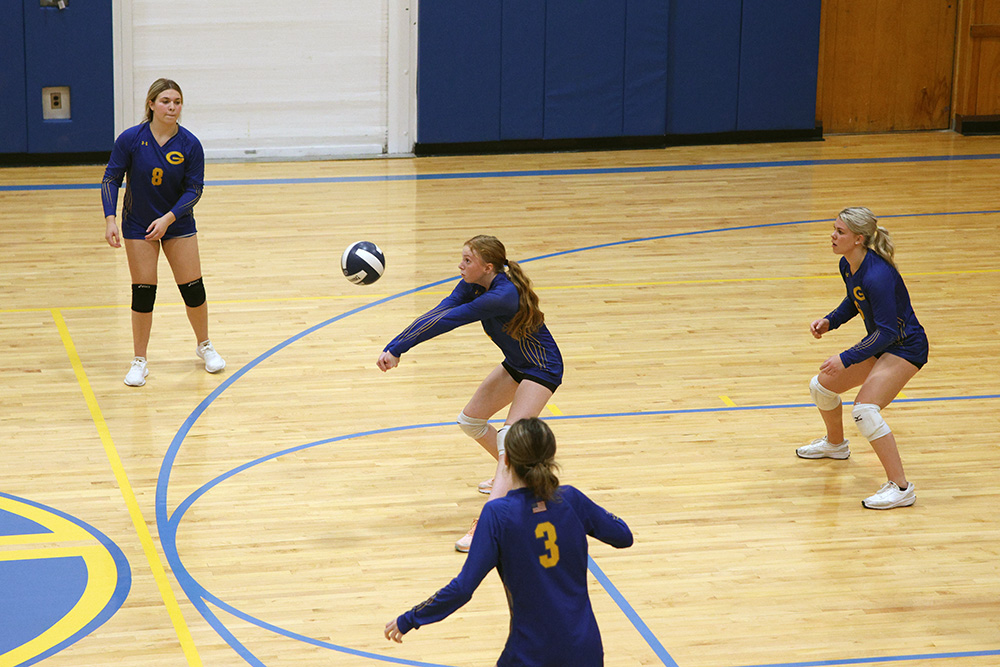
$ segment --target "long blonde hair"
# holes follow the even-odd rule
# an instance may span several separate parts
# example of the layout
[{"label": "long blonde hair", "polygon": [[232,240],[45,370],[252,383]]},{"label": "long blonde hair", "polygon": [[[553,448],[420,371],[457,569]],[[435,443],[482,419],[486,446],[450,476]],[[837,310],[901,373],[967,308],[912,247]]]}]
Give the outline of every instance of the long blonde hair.
[{"label": "long blonde hair", "polygon": [[555,437],[548,425],[540,419],[533,417],[519,420],[510,427],[504,440],[507,462],[517,476],[524,481],[525,485],[537,497],[542,500],[550,500],[560,484],[556,472],[560,468],[554,460],[556,449]]},{"label": "long blonde hair", "polygon": [[180,87],[175,81],[164,78],[160,78],[152,83],[147,93],[145,107],[145,112],[144,121],[148,123],[153,120],[153,113],[149,103],[155,101],[158,96],[165,91],[170,90],[175,90],[181,95],[181,102],[183,105],[183,93]]},{"label": "long blonde hair", "polygon": [[895,268],[894,255],[894,243],[890,234],[887,229],[877,224],[877,219],[870,209],[863,207],[849,207],[842,210],[838,216],[853,233],[864,236],[864,246],[875,252]]},{"label": "long blonde hair", "polygon": [[531,281],[517,262],[507,259],[504,245],[496,237],[485,235],[477,235],[464,244],[474,251],[486,263],[492,265],[496,273],[506,273],[518,290],[519,298],[519,308],[516,314],[504,327],[504,331],[517,340],[538,330],[544,322],[544,314],[539,308],[539,298],[532,288]]}]

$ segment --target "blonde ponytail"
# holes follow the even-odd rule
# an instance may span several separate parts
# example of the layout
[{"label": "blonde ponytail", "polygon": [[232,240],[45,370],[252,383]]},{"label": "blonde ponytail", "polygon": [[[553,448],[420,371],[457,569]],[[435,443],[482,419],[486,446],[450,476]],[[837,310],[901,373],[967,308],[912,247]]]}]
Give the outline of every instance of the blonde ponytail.
[{"label": "blonde ponytail", "polygon": [[880,255],[884,259],[894,267],[896,267],[894,260],[894,253],[895,247],[891,236],[887,229],[881,226],[877,226],[876,230],[870,241],[870,248]]},{"label": "blonde ponytail", "polygon": [[863,207],[850,207],[842,210],[838,216],[845,224],[851,232],[864,237],[864,244],[866,248],[874,251],[892,266],[897,269],[894,259],[894,253],[895,247],[890,234],[887,229],[877,224],[877,219],[870,209]]}]

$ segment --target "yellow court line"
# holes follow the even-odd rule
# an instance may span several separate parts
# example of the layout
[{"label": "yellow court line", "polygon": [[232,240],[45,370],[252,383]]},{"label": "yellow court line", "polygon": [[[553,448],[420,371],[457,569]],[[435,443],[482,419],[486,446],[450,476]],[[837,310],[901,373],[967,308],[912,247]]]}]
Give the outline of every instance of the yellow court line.
[{"label": "yellow court line", "polygon": [[563,416],[564,413],[556,406],[550,403],[546,405],[549,410],[554,416]]},{"label": "yellow court line", "polygon": [[[291,297],[232,300],[213,300],[212,305],[232,305],[262,303],[274,303],[312,301],[374,299],[389,297],[389,294],[377,294],[367,293],[363,295],[336,295]],[[131,308],[131,304],[103,304],[105,305],[81,306],[64,306],[59,308],[60,311],[74,311],[105,310]],[[53,308],[43,307],[0,310],[0,314],[50,312]],[[157,306],[179,306],[184,302],[157,302]]]},{"label": "yellow court line", "polygon": [[122,494],[158,588],[163,599],[189,665],[202,666],[201,660],[176,598],[171,588],[135,494],[129,482],[123,465],[110,434],[109,429],[101,411],[61,312],[52,308],[51,313],[57,327],[108,458],[114,475]]},{"label": "yellow court line", "polygon": [[897,398],[905,399],[909,398],[902,392],[899,392],[897,396]]},{"label": "yellow court line", "polygon": [[720,395],[719,398],[726,406],[731,407],[737,407],[735,403],[726,395]]},{"label": "yellow court line", "polygon": [[85,537],[81,538],[76,536],[70,537],[56,533],[50,533],[18,535],[0,536],[0,547],[7,547],[48,544],[53,544],[71,541],[81,541],[84,539],[92,539],[92,536],[84,531],[82,531]]},{"label": "yellow court line", "polygon": [[[778,276],[755,278],[742,277],[738,278],[700,279],[669,281],[636,282],[549,286],[534,286],[535,291],[573,290],[601,288],[640,287],[682,285],[765,282],[836,279],[836,273],[812,276]],[[240,305],[244,304],[366,299],[379,299],[392,296],[388,294],[365,293],[364,295],[338,295],[310,296],[212,301],[213,305]],[[904,277],[925,276],[968,275],[998,273],[1000,269],[927,272],[900,274]],[[80,311],[130,308],[130,304],[106,304],[90,306],[71,306],[59,307],[60,311]],[[0,310],[0,314],[48,312],[54,309],[43,307]],[[433,295],[450,294],[450,290],[433,290],[422,293]],[[165,306],[180,305],[181,302],[173,303],[167,302],[160,304]]]},{"label": "yellow court line", "polygon": [[0,561],[36,560],[77,557],[85,557],[89,554],[95,554],[107,553],[106,548],[99,543],[95,544],[95,539],[91,535],[90,544],[75,546],[68,546],[0,551]]},{"label": "yellow court line", "polygon": [[[566,286],[535,286],[536,291],[599,288],[637,287],[656,286],[739,283],[752,282],[766,282],[837,279],[837,273],[809,276],[777,276],[754,278],[745,277],[735,278],[703,279],[618,283],[589,284]],[[1000,269],[986,269],[984,270],[950,271],[934,272],[908,273],[900,274],[904,277],[954,275],[998,273]]]}]

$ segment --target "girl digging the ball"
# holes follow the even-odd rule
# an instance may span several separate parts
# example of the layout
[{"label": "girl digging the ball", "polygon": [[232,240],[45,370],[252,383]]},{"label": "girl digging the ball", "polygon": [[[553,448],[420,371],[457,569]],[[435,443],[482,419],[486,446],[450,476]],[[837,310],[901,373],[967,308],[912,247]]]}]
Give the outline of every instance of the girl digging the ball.
[{"label": "girl digging the ball", "polygon": [[810,459],[828,458],[847,459],[851,453],[843,432],[841,393],[861,384],[851,413],[860,431],[870,441],[889,479],[875,494],[862,501],[864,508],[887,509],[912,505],[915,501],[915,486],[906,479],[894,435],[880,414],[927,361],[928,340],[913,311],[907,290],[893,261],[894,245],[888,231],[879,225],[869,208],[845,208],[836,219],[831,237],[833,252],[842,256],[839,267],[848,295],[832,313],[811,323],[810,332],[817,339],[861,313],[868,335],[853,347],[826,360],[810,384],[810,391],[826,426],[825,436],[797,449],[798,457]]},{"label": "girl digging the ball", "polygon": [[204,152],[198,139],[179,124],[184,98],[179,86],[171,80],[159,79],[148,88],[145,122],[124,131],[116,141],[102,181],[102,200],[106,223],[106,240],[110,246],[117,248],[123,245],[115,219],[119,189],[127,175],[126,191],[122,213],[122,230],[132,283],[131,321],[135,356],[124,381],[129,386],[144,386],[148,374],[146,357],[156,292],[158,255],[162,246],[186,306],[187,316],[196,336],[196,355],[204,360],[206,372],[215,373],[225,368],[226,362],[215,350],[208,336],[208,316],[193,209],[202,194],[204,178]]},{"label": "girl digging the ball", "polygon": [[554,459],[557,444],[550,428],[536,417],[517,421],[510,428],[506,438],[506,465],[514,489],[503,498],[485,504],[480,516],[478,534],[459,575],[429,599],[385,625],[385,638],[398,642],[411,629],[442,620],[467,602],[483,579],[495,566],[507,593],[511,616],[509,637],[496,665],[500,667],[519,665],[572,665],[576,667],[598,667],[603,664],[602,642],[587,591],[588,535],[620,549],[631,546],[634,538],[625,522],[604,510],[572,486],[559,486]]},{"label": "girl digging the ball", "polygon": [[[497,462],[494,479],[480,484],[478,488],[492,500],[505,496],[512,486],[504,459],[504,438],[509,425],[519,419],[538,416],[562,381],[563,365],[560,351],[546,326],[530,281],[517,262],[507,259],[504,245],[496,237],[480,235],[469,240],[463,248],[459,267],[462,278],[449,296],[433,309],[418,318],[386,346],[376,362],[383,373],[397,366],[401,355],[417,344],[465,324],[481,321],[485,331],[504,354],[504,359],[482,382],[457,419],[460,428],[479,443]],[[499,431],[488,423],[489,419],[506,405],[510,405],[504,426]],[[454,545],[458,551],[468,552],[476,529],[475,520],[469,532]]]}]

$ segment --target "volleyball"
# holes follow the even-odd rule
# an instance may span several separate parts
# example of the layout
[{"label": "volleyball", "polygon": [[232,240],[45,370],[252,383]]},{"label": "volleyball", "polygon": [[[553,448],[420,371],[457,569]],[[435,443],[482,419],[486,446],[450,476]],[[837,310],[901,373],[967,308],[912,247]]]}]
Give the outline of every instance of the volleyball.
[{"label": "volleyball", "polygon": [[384,272],[385,262],[384,254],[376,244],[368,241],[358,241],[347,247],[342,255],[341,264],[344,275],[353,283],[366,285],[371,284],[378,280]]}]

